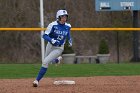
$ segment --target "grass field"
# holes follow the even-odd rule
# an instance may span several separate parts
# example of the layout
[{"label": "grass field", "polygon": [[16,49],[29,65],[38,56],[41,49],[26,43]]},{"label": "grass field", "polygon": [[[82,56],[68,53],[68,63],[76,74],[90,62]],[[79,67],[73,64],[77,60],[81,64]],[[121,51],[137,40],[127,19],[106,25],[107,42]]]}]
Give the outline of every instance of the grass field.
[{"label": "grass field", "polygon": [[[47,74],[46,73],[45,77],[81,77],[98,76],[127,76],[136,75],[140,75],[140,64],[68,64],[62,64],[58,66],[52,65],[50,65]],[[12,78],[35,78],[38,73],[39,70],[41,66],[40,64],[0,64],[0,78],[2,79],[7,78],[5,79]]]}]

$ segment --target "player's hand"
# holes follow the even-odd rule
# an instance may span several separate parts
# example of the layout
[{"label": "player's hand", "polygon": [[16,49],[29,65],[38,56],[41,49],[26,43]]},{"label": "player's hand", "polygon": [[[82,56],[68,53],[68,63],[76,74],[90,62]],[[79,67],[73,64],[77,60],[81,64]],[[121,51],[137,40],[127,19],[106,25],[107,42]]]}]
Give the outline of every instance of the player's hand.
[{"label": "player's hand", "polygon": [[72,43],[69,43],[69,47],[72,47]]},{"label": "player's hand", "polygon": [[70,38],[68,47],[72,47],[72,40]]},{"label": "player's hand", "polygon": [[51,39],[51,43],[54,44],[56,41],[57,40]]},{"label": "player's hand", "polygon": [[56,42],[52,45],[56,46],[60,46],[60,41],[56,40]]},{"label": "player's hand", "polygon": [[60,41],[53,39],[51,41],[52,45],[57,46],[61,45],[60,44]]}]

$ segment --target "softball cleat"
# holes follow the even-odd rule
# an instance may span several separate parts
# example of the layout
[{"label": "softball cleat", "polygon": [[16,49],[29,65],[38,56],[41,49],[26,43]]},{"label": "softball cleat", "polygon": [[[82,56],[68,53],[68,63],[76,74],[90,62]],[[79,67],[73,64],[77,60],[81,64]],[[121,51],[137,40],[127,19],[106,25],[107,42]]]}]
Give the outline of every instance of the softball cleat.
[{"label": "softball cleat", "polygon": [[33,87],[38,87],[39,82],[36,80],[33,82]]}]

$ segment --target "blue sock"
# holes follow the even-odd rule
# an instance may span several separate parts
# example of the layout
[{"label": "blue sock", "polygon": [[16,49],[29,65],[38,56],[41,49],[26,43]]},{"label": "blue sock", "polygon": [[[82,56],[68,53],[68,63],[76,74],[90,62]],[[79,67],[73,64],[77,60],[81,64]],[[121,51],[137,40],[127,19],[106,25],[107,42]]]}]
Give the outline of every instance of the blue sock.
[{"label": "blue sock", "polygon": [[40,81],[46,72],[47,70],[47,68],[41,67],[41,68],[36,79],[38,81]]},{"label": "blue sock", "polygon": [[59,61],[57,58],[52,61],[54,63],[58,63]]}]

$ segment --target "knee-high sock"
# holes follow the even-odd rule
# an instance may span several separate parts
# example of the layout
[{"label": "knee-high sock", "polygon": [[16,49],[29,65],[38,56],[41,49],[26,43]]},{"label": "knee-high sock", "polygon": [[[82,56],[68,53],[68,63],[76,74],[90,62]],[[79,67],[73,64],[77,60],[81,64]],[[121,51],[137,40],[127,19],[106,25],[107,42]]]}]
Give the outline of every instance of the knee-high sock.
[{"label": "knee-high sock", "polygon": [[36,79],[38,81],[40,81],[46,72],[47,70],[47,68],[41,67],[41,68]]}]

